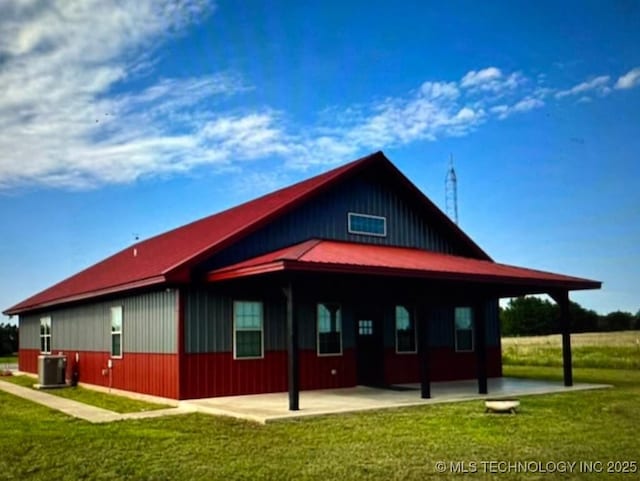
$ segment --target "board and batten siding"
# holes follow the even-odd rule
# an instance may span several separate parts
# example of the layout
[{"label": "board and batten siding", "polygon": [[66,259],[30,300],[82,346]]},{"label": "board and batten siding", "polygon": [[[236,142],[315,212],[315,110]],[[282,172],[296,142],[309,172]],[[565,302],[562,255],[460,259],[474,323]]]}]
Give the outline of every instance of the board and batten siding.
[{"label": "board and batten siding", "polygon": [[46,315],[40,315],[36,316],[19,316],[19,349],[35,349],[40,350],[40,318]]},{"label": "board and batten siding", "polygon": [[250,295],[233,297],[203,289],[186,290],[185,314],[184,321],[185,353],[220,353],[233,351],[233,301],[263,301],[263,324],[264,346],[265,351],[274,351],[285,350],[285,336],[286,308],[284,298],[280,301],[273,299],[261,299]]},{"label": "board and batten siding", "polygon": [[[263,318],[264,347],[265,351],[286,351],[286,306],[284,296],[280,299],[269,297],[262,299],[250,296],[244,297],[232,297],[204,289],[187,291],[185,307],[185,353],[217,353],[233,351],[233,303],[237,300],[261,301],[263,305]],[[317,347],[316,308],[317,304],[306,300],[296,303],[296,313],[299,329],[299,348],[303,350],[315,351]],[[354,347],[353,316],[351,306],[347,303],[342,303],[342,312],[343,350]]]},{"label": "board and batten siding", "polygon": [[[452,254],[458,254],[443,235],[435,230],[422,213],[397,191],[373,178],[357,177],[335,187],[313,199],[221,252],[204,265],[204,270],[228,265],[284,247],[315,238],[417,248]],[[347,216],[349,212],[386,217],[387,236],[352,234],[348,232]]]},{"label": "board and batten siding", "polygon": [[110,307],[123,306],[123,329],[122,344],[124,353],[177,353],[177,290],[169,289],[88,304],[44,311],[34,315],[20,316],[20,349],[40,349],[40,318],[51,317],[51,351],[111,351],[111,316]]},{"label": "board and batten siding", "polygon": [[[241,297],[235,298],[204,289],[187,291],[185,309],[185,353],[217,353],[233,351],[233,300],[256,300],[263,302],[264,321],[263,330],[265,351],[279,351],[286,350],[286,314],[284,300],[264,299],[249,296],[245,299]],[[454,336],[453,307],[436,307],[429,310],[429,343],[431,347],[454,347]],[[317,350],[316,304],[308,301],[296,303],[296,314],[299,325],[299,348],[303,350]],[[487,347],[499,346],[500,337],[497,300],[493,299],[485,302],[486,330]],[[355,347],[354,315],[352,302],[342,302],[342,336],[343,350]],[[390,304],[384,309],[384,343],[386,347],[395,347],[395,329],[394,306]]]},{"label": "board and batten siding", "polygon": [[[431,316],[429,322],[429,343],[431,347],[455,347],[455,342],[454,307],[438,307],[430,310]],[[487,347],[495,347],[500,346],[499,311],[498,302],[497,298],[485,302],[485,336]]]}]

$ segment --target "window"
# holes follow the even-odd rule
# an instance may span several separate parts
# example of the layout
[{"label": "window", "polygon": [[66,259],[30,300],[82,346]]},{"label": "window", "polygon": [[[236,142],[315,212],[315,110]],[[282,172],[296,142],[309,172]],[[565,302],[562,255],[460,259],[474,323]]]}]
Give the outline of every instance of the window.
[{"label": "window", "polygon": [[472,309],[469,307],[455,307],[455,345],[456,351],[474,351],[473,342],[473,320]]},{"label": "window", "polygon": [[385,237],[386,235],[386,218],[384,217],[362,214],[352,213],[348,213],[348,232],[352,234],[371,235]]},{"label": "window", "polygon": [[318,355],[338,355],[342,353],[341,320],[341,307],[337,304],[333,304],[321,303],[317,305],[317,331],[318,335],[317,344],[317,351]]},{"label": "window", "polygon": [[110,308],[111,316],[111,356],[117,358],[122,357],[122,338],[123,316],[123,310],[122,306],[115,306]]},{"label": "window", "polygon": [[40,319],[40,347],[41,353],[46,354],[51,354],[51,317],[44,317]]},{"label": "window", "polygon": [[263,358],[263,306],[261,302],[241,301],[234,301],[234,359]]},{"label": "window", "polygon": [[398,304],[395,308],[396,341],[396,353],[416,353],[416,333],[415,322],[409,310],[404,306]]},{"label": "window", "polygon": [[370,320],[363,319],[358,321],[358,334],[361,335],[372,335],[373,333],[373,322],[374,321]]}]

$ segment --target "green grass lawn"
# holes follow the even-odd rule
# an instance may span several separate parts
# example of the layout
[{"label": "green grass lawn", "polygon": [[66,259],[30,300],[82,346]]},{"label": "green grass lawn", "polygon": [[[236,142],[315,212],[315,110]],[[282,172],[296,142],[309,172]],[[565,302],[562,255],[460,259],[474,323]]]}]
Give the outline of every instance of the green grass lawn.
[{"label": "green grass lawn", "polygon": [[2,365],[7,364],[17,364],[19,359],[15,356],[0,356],[0,368],[5,367]]},{"label": "green grass lawn", "polygon": [[[640,331],[624,331],[620,332],[572,334],[572,359],[574,367],[628,369],[640,369]],[[550,336],[539,336],[506,338],[502,339],[503,364],[508,365],[562,366],[561,338],[559,334]]]},{"label": "green grass lawn", "polygon": [[[521,411],[516,415],[485,414],[481,401],[446,404],[295,420],[263,426],[248,422],[198,414],[93,425],[0,392],[0,479],[139,480],[359,480],[502,479],[506,480],[603,479],[636,480],[639,474],[578,473],[566,474],[537,473],[477,474],[438,474],[434,467],[436,461],[454,462],[509,461],[534,462],[585,461],[606,463],[610,461],[640,461],[640,438],[637,434],[640,417],[640,374],[636,371],[589,370],[575,369],[576,380],[617,384],[613,389],[521,397]],[[506,374],[560,379],[562,369],[506,366]]]},{"label": "green grass lawn", "polygon": [[[50,389],[46,390],[47,393],[81,402],[120,413],[126,413],[137,412],[168,408],[170,406],[132,399],[122,396],[105,393],[77,386],[58,389]],[[20,375],[16,376],[0,377],[0,382],[5,381],[31,388],[38,380],[29,376]]]}]

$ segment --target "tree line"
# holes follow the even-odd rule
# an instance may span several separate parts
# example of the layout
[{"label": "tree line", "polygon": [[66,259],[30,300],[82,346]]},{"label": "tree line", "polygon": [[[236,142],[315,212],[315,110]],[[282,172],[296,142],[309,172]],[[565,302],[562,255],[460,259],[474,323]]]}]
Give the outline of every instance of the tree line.
[{"label": "tree line", "polygon": [[19,346],[19,334],[17,325],[11,325],[7,323],[0,323],[0,356],[10,356],[13,354],[18,352]]},{"label": "tree line", "polygon": [[[536,297],[521,297],[511,299],[506,307],[500,309],[500,315],[501,331],[503,336],[522,336],[555,334],[559,332],[559,306],[549,300]],[[592,310],[586,309],[576,302],[570,301],[571,332],[599,332],[629,330],[640,330],[640,309],[635,315],[629,312],[617,311],[611,312],[605,315],[601,315]]]}]

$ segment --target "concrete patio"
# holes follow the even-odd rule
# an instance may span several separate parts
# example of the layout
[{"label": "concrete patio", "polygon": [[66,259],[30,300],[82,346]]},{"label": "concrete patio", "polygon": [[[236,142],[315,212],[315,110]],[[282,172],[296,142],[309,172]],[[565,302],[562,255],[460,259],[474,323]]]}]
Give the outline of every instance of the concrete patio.
[{"label": "concrete patio", "polygon": [[560,382],[534,380],[511,378],[492,378],[488,380],[488,395],[477,394],[477,380],[431,383],[431,399],[420,399],[420,386],[416,384],[398,385],[391,389],[374,388],[361,386],[330,390],[300,391],[300,411],[289,411],[287,392],[212,398],[181,401],[179,405],[204,413],[229,416],[263,423],[296,418],[362,411],[483,399],[512,397],[607,388],[611,385],[577,383],[571,387],[566,387]]}]

